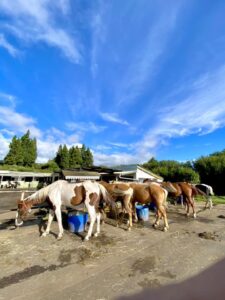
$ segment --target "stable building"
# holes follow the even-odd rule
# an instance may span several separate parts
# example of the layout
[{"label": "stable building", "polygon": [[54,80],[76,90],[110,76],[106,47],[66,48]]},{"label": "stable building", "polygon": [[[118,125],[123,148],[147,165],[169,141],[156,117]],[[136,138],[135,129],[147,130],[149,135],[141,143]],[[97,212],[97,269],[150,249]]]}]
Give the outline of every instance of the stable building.
[{"label": "stable building", "polygon": [[150,179],[150,180],[158,182],[162,182],[163,181],[163,177],[160,176],[138,165],[137,165],[135,170],[121,171],[114,172],[114,173],[116,176],[116,180],[120,181],[133,181],[142,182],[146,179]]}]

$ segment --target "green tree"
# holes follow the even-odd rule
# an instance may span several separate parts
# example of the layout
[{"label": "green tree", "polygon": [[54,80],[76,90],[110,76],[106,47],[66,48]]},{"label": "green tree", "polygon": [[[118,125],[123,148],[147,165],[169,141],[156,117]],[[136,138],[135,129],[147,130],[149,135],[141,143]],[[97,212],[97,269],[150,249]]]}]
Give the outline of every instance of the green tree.
[{"label": "green tree", "polygon": [[61,169],[68,169],[69,167],[69,153],[68,149],[66,145],[65,144],[62,148],[62,152],[60,166]]},{"label": "green tree", "polygon": [[72,146],[69,150],[69,167],[72,168],[77,168],[81,166],[82,165],[82,161],[81,152],[79,148],[77,147]]},{"label": "green tree", "polygon": [[14,136],[9,146],[9,151],[5,158],[4,159],[4,164],[12,165],[16,165],[16,164],[24,162],[23,161],[23,157],[22,153],[21,144],[20,140],[15,136]]},{"label": "green tree", "polygon": [[37,149],[36,140],[35,138],[33,139],[30,138],[30,131],[28,130],[21,138],[21,144],[23,155],[23,165],[26,166],[31,166],[34,164],[37,157]]},{"label": "green tree", "polygon": [[59,145],[58,152],[57,150],[56,157],[55,156],[54,160],[60,168],[62,157],[62,145]]},{"label": "green tree", "polygon": [[86,148],[84,144],[81,149],[82,163],[82,167],[91,167],[93,164],[93,157],[92,153],[89,148]]}]

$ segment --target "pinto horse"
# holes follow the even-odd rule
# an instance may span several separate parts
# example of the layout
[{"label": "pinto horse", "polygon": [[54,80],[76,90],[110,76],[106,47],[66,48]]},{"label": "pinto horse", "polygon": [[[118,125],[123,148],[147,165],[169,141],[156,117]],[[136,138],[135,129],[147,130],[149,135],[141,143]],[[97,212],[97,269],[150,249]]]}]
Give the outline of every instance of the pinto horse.
[{"label": "pinto horse", "polygon": [[87,181],[81,183],[77,183],[71,184],[64,180],[59,180],[39,190],[30,196],[22,200],[18,201],[18,208],[15,221],[15,226],[21,226],[23,223],[23,221],[33,205],[41,203],[48,199],[52,207],[49,212],[48,222],[46,230],[42,234],[43,238],[44,237],[49,234],[51,224],[55,213],[58,223],[59,229],[59,233],[57,239],[61,239],[63,234],[62,218],[61,211],[61,206],[64,205],[68,207],[75,208],[78,204],[84,203],[87,209],[88,213],[90,217],[90,224],[88,232],[86,236],[85,235],[85,240],[89,240],[92,234],[93,226],[97,219],[97,231],[94,236],[98,236],[100,232],[100,218],[101,216],[98,208],[100,200],[102,200],[112,207],[115,205],[110,195],[104,187],[97,182]]},{"label": "pinto horse", "polygon": [[159,224],[160,215],[162,216],[164,221],[164,231],[167,231],[169,227],[168,224],[166,212],[166,201],[167,193],[159,184],[153,183],[149,184],[137,183],[123,183],[125,182],[117,183],[111,183],[111,184],[104,182],[100,182],[107,190],[112,196],[117,197],[119,196],[122,197],[124,207],[129,216],[129,221],[128,230],[130,230],[132,226],[132,213],[137,219],[135,205],[137,202],[143,204],[147,204],[151,202],[155,204],[157,210],[156,219],[153,226],[156,228]]}]

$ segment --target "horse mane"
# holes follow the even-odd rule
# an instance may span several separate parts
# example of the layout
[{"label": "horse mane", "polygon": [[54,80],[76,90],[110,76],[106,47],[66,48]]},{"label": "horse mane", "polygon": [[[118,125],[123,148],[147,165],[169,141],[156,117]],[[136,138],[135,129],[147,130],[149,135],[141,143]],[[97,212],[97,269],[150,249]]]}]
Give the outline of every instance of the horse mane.
[{"label": "horse mane", "polygon": [[53,184],[57,183],[58,182],[54,182],[54,183],[50,185],[42,188],[31,195],[27,197],[23,200],[22,201],[28,202],[32,204],[33,205],[42,203],[47,199],[49,192],[52,187]]}]

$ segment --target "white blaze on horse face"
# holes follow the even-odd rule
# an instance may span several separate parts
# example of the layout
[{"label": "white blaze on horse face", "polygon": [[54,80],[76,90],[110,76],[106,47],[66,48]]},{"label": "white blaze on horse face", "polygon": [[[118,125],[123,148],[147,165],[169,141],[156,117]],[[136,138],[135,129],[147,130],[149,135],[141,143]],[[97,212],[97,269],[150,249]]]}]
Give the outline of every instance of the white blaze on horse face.
[{"label": "white blaze on horse face", "polygon": [[18,222],[18,220],[19,214],[17,210],[15,221],[15,226],[17,226],[17,227],[22,225],[23,223],[22,219],[21,222]]}]

